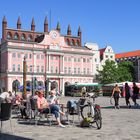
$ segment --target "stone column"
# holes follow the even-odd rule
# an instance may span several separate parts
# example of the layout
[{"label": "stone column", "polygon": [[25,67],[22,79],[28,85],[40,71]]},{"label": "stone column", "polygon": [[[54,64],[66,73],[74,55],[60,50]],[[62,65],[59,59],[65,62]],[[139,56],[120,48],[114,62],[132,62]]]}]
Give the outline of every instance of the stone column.
[{"label": "stone column", "polygon": [[50,59],[50,54],[48,54],[46,55],[47,59],[47,73],[51,72],[50,71],[50,61],[49,63]]},{"label": "stone column", "polygon": [[[12,71],[12,63],[13,65],[12,60],[12,55],[11,51],[8,51],[8,55],[7,68],[6,70],[10,72]],[[5,67],[6,69],[6,66]]]},{"label": "stone column", "polygon": [[59,65],[60,69],[60,73],[64,73],[64,56],[61,55],[60,58],[60,67]]}]

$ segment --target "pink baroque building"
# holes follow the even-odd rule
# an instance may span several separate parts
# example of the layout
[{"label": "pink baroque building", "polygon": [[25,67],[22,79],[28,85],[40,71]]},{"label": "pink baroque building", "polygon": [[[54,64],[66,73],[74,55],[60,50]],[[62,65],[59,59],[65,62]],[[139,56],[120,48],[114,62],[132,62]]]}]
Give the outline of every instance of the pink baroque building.
[{"label": "pink baroque building", "polygon": [[13,91],[14,85],[15,80],[17,80],[19,86],[23,85],[23,58],[26,57],[27,65],[27,85],[30,85],[33,77],[36,77],[39,85],[44,86],[44,81],[49,78],[50,82],[56,81],[58,85],[58,90],[64,91],[64,86],[67,82],[71,83],[80,82],[93,82],[93,51],[86,47],[82,47],[81,41],[82,37],[82,33],[80,27],[79,27],[78,31],[77,36],[72,36],[70,24],[69,26],[68,24],[67,35],[62,35],[60,25],[58,22],[56,29],[48,30],[48,21],[45,17],[44,26],[44,32],[37,32],[35,29],[35,22],[33,17],[31,25],[31,30],[22,30],[21,25],[20,16],[17,22],[17,29],[8,28],[6,19],[4,16],[2,23],[2,37],[0,47],[0,88],[4,90],[9,90]]}]

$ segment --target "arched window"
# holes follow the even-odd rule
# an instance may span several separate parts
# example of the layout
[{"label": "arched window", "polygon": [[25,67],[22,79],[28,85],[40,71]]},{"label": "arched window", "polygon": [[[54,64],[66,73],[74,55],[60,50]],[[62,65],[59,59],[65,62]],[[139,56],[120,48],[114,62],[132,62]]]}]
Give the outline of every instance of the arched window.
[{"label": "arched window", "polygon": [[70,45],[70,42],[68,38],[66,41],[67,46],[68,45]]},{"label": "arched window", "polygon": [[17,40],[19,40],[19,36],[18,33],[15,33],[14,35],[14,39]]},{"label": "arched window", "polygon": [[12,39],[12,35],[11,32],[8,32],[7,35],[7,39]]},{"label": "arched window", "polygon": [[32,41],[32,35],[28,35],[27,41]]},{"label": "arched window", "polygon": [[21,36],[21,40],[24,41],[26,40],[26,38],[25,34],[22,34]]}]

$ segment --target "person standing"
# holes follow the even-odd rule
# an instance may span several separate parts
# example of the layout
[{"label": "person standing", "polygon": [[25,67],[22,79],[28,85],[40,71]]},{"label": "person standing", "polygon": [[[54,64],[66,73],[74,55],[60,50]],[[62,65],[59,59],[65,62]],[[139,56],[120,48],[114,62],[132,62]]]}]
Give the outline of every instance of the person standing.
[{"label": "person standing", "polygon": [[114,97],[115,104],[115,108],[118,108],[119,110],[119,97],[121,97],[120,93],[121,95],[121,93],[120,89],[117,84],[116,84],[114,88],[113,89],[112,96],[110,97]]},{"label": "person standing", "polygon": [[128,84],[129,83],[125,83],[124,92],[125,90],[125,96],[126,104],[130,109],[131,107],[131,105],[129,100],[131,96],[130,92],[131,94],[131,89]]},{"label": "person standing", "polygon": [[139,106],[138,105],[136,101],[137,98],[138,100],[139,89],[135,82],[133,82],[133,88],[132,86],[133,92],[132,98],[135,106]]}]

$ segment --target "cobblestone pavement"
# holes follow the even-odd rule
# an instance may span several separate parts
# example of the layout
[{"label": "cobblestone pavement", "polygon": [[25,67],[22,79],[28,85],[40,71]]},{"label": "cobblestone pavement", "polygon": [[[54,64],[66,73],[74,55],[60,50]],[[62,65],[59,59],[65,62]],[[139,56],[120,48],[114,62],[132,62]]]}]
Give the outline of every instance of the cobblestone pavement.
[{"label": "cobblestone pavement", "polygon": [[[4,122],[2,134],[0,134],[0,140],[28,140],[32,139],[37,140],[94,140],[140,140],[140,107],[135,108],[137,107],[132,106],[132,107],[133,108],[129,109],[125,106],[125,99],[123,98],[120,99],[120,109],[114,109],[110,104],[110,98],[106,97],[101,97],[97,98],[96,102],[102,106],[101,113],[102,111],[103,124],[102,128],[99,130],[96,129],[96,127],[90,128],[82,128],[72,124],[68,125],[66,125],[66,128],[61,128],[56,125],[48,126],[50,125],[46,124],[35,125],[28,120],[20,120],[16,118],[12,118],[12,127],[14,132],[13,135],[10,126],[9,121]],[[60,99],[62,103],[66,104],[67,101],[71,99],[70,97],[64,97]],[[75,117],[75,121],[77,119],[78,121],[78,117]],[[140,103],[140,98],[138,101],[139,105]]]}]

